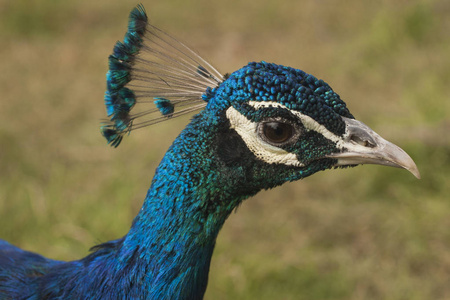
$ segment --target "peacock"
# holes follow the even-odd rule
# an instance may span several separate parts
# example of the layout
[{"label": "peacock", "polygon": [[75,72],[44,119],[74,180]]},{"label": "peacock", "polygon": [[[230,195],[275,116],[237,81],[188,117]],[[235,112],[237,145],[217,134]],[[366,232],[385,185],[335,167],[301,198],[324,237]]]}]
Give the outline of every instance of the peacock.
[{"label": "peacock", "polygon": [[124,237],[95,246],[87,257],[72,262],[55,261],[34,253],[22,250],[0,239],[0,299],[202,299],[207,286],[210,263],[218,234],[228,216],[243,200],[265,189],[271,189],[284,183],[301,179],[323,170],[355,166],[361,164],[376,164],[404,168],[419,178],[419,172],[413,160],[399,147],[385,140],[363,123],[355,119],[339,96],[327,83],[301,70],[267,62],[251,62],[233,73],[223,75],[183,43],[150,24],[143,6],[139,5],[130,12],[128,28],[123,41],[117,42],[109,59],[106,93],[104,97],[108,118],[101,126],[101,132],[111,146],[117,147],[131,131],[196,111],[191,121],[175,140],[157,168],[141,209]]}]

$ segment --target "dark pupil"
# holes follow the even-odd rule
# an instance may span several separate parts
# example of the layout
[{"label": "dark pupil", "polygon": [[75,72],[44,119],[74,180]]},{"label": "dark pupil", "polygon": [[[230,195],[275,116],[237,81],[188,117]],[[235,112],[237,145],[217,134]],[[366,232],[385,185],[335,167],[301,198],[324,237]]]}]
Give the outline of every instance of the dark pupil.
[{"label": "dark pupil", "polygon": [[270,141],[276,143],[281,143],[286,141],[293,136],[293,127],[289,124],[277,122],[266,122],[268,123],[264,123],[263,132],[266,138]]}]

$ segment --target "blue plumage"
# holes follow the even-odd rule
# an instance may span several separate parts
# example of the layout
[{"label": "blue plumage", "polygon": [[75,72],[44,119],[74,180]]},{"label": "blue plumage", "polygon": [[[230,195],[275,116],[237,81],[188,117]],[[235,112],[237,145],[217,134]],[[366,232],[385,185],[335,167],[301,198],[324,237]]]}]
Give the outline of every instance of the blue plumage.
[{"label": "blue plumage", "polygon": [[[123,238],[96,246],[90,255],[77,261],[65,262],[51,260],[0,241],[0,299],[202,299],[206,289],[210,262],[217,235],[228,216],[242,201],[263,189],[273,188],[286,182],[301,179],[322,170],[366,163],[374,163],[405,168],[418,175],[414,162],[399,148],[384,140],[365,125],[354,118],[338,95],[325,82],[297,69],[264,62],[253,62],[229,75],[223,76],[183,44],[149,24],[143,7],[139,6],[131,12],[128,29],[123,42],[117,42],[109,59],[109,70],[107,74],[107,89],[104,99],[109,119],[102,127],[102,134],[112,146],[118,147],[125,133],[183,114],[202,109],[176,139],[165,155],[156,171],[140,212],[135,218],[129,231]],[[146,105],[155,105],[148,110]]]},{"label": "blue plumage", "polygon": [[167,116],[172,115],[175,109],[175,108],[171,101],[167,99],[158,97],[155,97],[155,101],[154,102],[156,106],[162,115]]}]

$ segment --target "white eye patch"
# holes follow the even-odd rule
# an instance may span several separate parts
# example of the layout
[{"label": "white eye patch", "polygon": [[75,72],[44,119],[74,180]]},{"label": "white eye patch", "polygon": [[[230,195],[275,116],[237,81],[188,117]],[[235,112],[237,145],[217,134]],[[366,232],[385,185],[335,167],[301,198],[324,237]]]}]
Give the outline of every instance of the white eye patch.
[{"label": "white eye patch", "polygon": [[[226,110],[226,115],[230,122],[231,126],[241,137],[249,149],[253,152],[255,156],[264,161],[271,164],[283,164],[291,166],[305,166],[297,158],[295,154],[288,152],[281,148],[269,144],[261,139],[257,131],[258,123],[249,120],[234,108],[231,107]],[[355,146],[345,141],[346,137],[348,134],[346,128],[346,132],[342,137],[338,136],[331,132],[324,126],[320,124],[312,118],[297,111],[291,110],[285,106],[277,102],[265,101],[261,102],[257,101],[249,101],[248,104],[256,109],[271,107],[277,108],[275,107],[286,109],[300,120],[307,131],[313,130],[332,142],[336,143],[337,148],[347,148]]]},{"label": "white eye patch", "polygon": [[[268,101],[266,102],[250,101],[247,103],[256,109],[267,107],[278,107],[283,108],[289,111],[294,115],[300,120],[307,131],[312,130],[320,134],[325,138],[335,143],[337,148],[351,150],[358,150],[361,146],[353,142],[348,142],[347,140],[350,134],[348,128],[346,128],[345,132],[341,137],[335,134],[330,131],[324,126],[319,123],[309,116],[297,111],[291,110],[285,106],[277,102],[272,102]],[[343,117],[343,121],[348,125],[350,119]]]},{"label": "white eye patch", "polygon": [[257,132],[258,123],[250,121],[233,107],[229,107],[226,112],[226,115],[230,122],[231,126],[241,137],[249,149],[256,157],[269,164],[283,164],[291,166],[296,166],[300,167],[305,165],[299,162],[295,154],[286,151],[282,149],[269,144],[260,138]]},{"label": "white eye patch", "polygon": [[253,101],[249,101],[248,104],[256,109],[268,107],[277,107],[282,108],[287,110],[298,118],[302,123],[306,130],[312,130],[317,132],[322,135],[326,138],[338,144],[342,141],[342,137],[340,137],[331,132],[324,126],[320,124],[311,117],[301,113],[297,111],[291,110],[285,106],[277,102],[272,102],[268,101],[264,102]]}]

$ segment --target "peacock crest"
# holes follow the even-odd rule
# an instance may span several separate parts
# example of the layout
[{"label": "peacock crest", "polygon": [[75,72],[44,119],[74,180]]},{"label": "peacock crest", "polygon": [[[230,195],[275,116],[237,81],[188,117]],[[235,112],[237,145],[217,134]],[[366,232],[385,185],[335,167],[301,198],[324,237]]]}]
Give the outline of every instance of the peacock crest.
[{"label": "peacock crest", "polygon": [[184,44],[168,34],[149,23],[147,15],[143,6],[139,5],[130,12],[128,28],[123,42],[118,41],[109,57],[109,70],[107,74],[107,88],[104,99],[109,120],[101,128],[102,134],[112,146],[117,147],[120,143],[124,135],[132,130],[147,126],[204,108],[209,98],[208,94],[224,80],[224,76],[196,53]]}]

